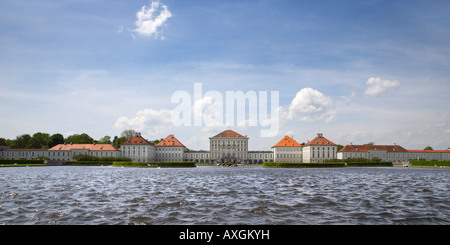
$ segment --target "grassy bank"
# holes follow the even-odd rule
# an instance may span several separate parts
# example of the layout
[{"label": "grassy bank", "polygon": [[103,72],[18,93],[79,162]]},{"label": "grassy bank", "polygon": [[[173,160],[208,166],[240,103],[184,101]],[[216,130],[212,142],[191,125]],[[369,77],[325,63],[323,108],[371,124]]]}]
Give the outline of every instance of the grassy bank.
[{"label": "grassy bank", "polygon": [[345,167],[345,163],[299,163],[281,162],[264,162],[262,166],[268,168],[316,168],[327,167],[325,168],[334,167]]},{"label": "grassy bank", "polygon": [[45,166],[49,166],[46,164],[0,164],[0,167],[32,167]]},{"label": "grassy bank", "polygon": [[414,167],[450,167],[450,161],[433,161],[417,160],[413,160],[411,165],[409,166]]},{"label": "grassy bank", "polygon": [[27,160],[1,159],[0,162],[0,167],[18,167],[37,166],[46,166],[48,165],[44,163],[44,160]]},{"label": "grassy bank", "polygon": [[272,168],[320,168],[343,167],[392,167],[392,162],[340,162],[342,161],[337,162],[333,162],[329,161],[331,162],[319,163],[301,163],[279,162],[267,162],[263,163],[263,167]]},{"label": "grassy bank", "polygon": [[393,167],[392,162],[350,162],[346,163],[346,166],[351,167]]},{"label": "grassy bank", "polygon": [[114,163],[111,161],[68,161],[64,163],[64,166],[110,166]]},{"label": "grassy bank", "polygon": [[129,167],[154,168],[158,168],[156,167],[163,168],[179,168],[192,167],[196,167],[195,162],[191,161],[184,161],[180,162],[113,162],[112,166],[117,167]]}]

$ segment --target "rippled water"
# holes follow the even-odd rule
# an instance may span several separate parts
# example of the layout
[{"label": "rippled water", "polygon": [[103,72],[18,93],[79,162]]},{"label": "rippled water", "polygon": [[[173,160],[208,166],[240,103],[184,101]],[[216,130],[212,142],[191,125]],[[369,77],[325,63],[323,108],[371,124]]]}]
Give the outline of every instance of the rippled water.
[{"label": "rippled water", "polygon": [[102,167],[65,167],[0,168],[0,224],[7,224],[143,224],[248,224],[252,225],[267,224],[450,224],[449,191],[450,169],[412,168],[336,168],[314,169],[267,169],[259,167],[239,167],[235,168],[203,167],[184,169],[153,169]]}]

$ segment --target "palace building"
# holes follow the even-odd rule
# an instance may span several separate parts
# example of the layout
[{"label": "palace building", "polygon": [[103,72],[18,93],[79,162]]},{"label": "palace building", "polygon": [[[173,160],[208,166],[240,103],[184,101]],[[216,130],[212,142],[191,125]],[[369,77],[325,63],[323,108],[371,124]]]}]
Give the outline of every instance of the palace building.
[{"label": "palace building", "polygon": [[210,158],[212,161],[223,162],[236,162],[243,163],[247,161],[248,157],[248,142],[249,138],[231,130],[226,130],[218,134],[213,137],[210,137]]},{"label": "palace building", "polygon": [[11,149],[5,145],[0,147],[0,159],[22,159],[29,160],[36,159],[40,157],[44,157],[56,161],[73,161],[73,156],[80,155],[80,154],[98,157],[121,157],[121,151],[117,149],[110,144],[59,144],[49,149]]},{"label": "palace building", "polygon": [[340,150],[337,154],[337,159],[358,158],[370,159],[377,158],[383,161],[402,162],[410,160],[415,160],[422,159],[430,161],[446,161],[450,160],[450,149],[446,150],[408,150],[396,144],[392,145],[355,145],[351,144],[346,146]]},{"label": "palace building", "polygon": [[185,157],[185,153],[186,147],[172,134],[168,136],[163,140],[156,144],[156,161],[160,162],[165,161],[183,161]]},{"label": "palace building", "polygon": [[153,143],[143,138],[139,132],[137,135],[129,139],[121,144],[120,149],[122,153],[122,157],[131,158],[135,162],[154,162],[156,157],[156,149]]},{"label": "palace building", "polygon": [[308,163],[322,163],[326,160],[332,159],[336,159],[337,149],[337,145],[331,141],[325,138],[322,133],[318,133],[316,138],[306,143],[303,147],[303,162]]},{"label": "palace building", "polygon": [[275,162],[290,162],[297,163],[302,162],[303,150],[303,146],[289,136],[286,136],[273,146],[272,147],[274,157],[273,160]]},{"label": "palace building", "polygon": [[249,138],[232,130],[226,130],[210,138],[210,149],[195,151],[188,149],[181,141],[171,134],[161,141],[156,143],[143,138],[140,133],[121,144],[120,149],[115,148],[110,144],[60,144],[48,149],[12,149],[6,145],[4,141],[0,139],[0,159],[33,159],[44,157],[52,161],[73,161],[73,157],[80,154],[99,157],[127,157],[136,162],[194,161],[198,163],[222,163],[229,162],[233,163],[250,164],[269,162],[316,163],[321,163],[329,159],[363,158],[368,159],[378,158],[384,161],[401,162],[413,159],[438,160],[450,160],[450,148],[446,150],[408,150],[398,145],[355,145],[351,144],[344,147],[338,152],[336,144],[325,138],[321,132],[313,139],[301,144],[289,136],[285,136],[268,151],[249,151]]}]

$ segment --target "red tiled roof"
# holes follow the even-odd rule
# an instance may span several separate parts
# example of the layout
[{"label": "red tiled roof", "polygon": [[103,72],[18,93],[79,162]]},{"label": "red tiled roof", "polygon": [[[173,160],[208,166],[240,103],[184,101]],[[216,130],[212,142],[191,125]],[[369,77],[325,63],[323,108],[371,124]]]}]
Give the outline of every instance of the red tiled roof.
[{"label": "red tiled roof", "polygon": [[220,133],[213,137],[218,137],[235,138],[246,138],[240,134],[235,132],[236,131],[230,130],[226,130]]},{"label": "red tiled roof", "polygon": [[336,144],[320,135],[321,136],[318,136],[304,145],[304,146],[317,145],[331,145],[335,146]]},{"label": "red tiled roof", "polygon": [[302,145],[295,141],[295,140],[288,136],[285,136],[276,144],[272,147],[302,147]]},{"label": "red tiled roof", "polygon": [[49,149],[49,151],[62,151],[79,150],[86,149],[92,151],[118,151],[118,149],[114,147],[110,144],[59,144]]},{"label": "red tiled roof", "polygon": [[153,145],[153,144],[142,137],[140,136],[136,136],[129,139],[123,143],[121,144],[126,145]]},{"label": "red tiled roof", "polygon": [[398,145],[347,145],[338,152],[359,152],[378,151],[397,152],[409,152],[406,149]]},{"label": "red tiled roof", "polygon": [[417,153],[450,153],[450,150],[408,150],[408,152]]},{"label": "red tiled roof", "polygon": [[184,146],[179,140],[175,138],[173,134],[172,134],[168,136],[163,140],[161,141],[155,146],[179,146],[184,147]]}]

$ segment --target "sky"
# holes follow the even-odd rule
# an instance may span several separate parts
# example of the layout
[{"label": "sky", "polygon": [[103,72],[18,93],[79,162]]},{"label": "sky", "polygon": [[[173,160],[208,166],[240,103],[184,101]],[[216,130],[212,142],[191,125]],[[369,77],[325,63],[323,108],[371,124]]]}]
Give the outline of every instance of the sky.
[{"label": "sky", "polygon": [[[409,149],[422,149],[430,145],[435,149],[447,149],[450,145],[450,32],[450,1],[343,0],[339,1],[277,0],[127,0],[38,0],[1,0],[0,5],[0,137],[12,139],[26,133],[61,133],[65,136],[86,133],[95,139],[118,135],[125,129],[134,129],[150,140],[159,139],[173,133],[187,148],[209,150],[209,138],[228,128],[249,137],[249,150],[269,150],[286,134],[301,143],[314,139],[318,133],[337,144],[397,144]],[[207,92],[214,91],[226,98],[227,91],[255,92],[261,102],[259,91],[278,92],[279,128],[271,137],[262,137],[263,121],[245,124],[176,126],[172,123],[171,112],[180,105],[171,98],[178,91],[183,91],[192,96],[192,108],[199,106],[201,113],[216,113]],[[201,84],[201,97],[194,97],[195,84]]]}]

